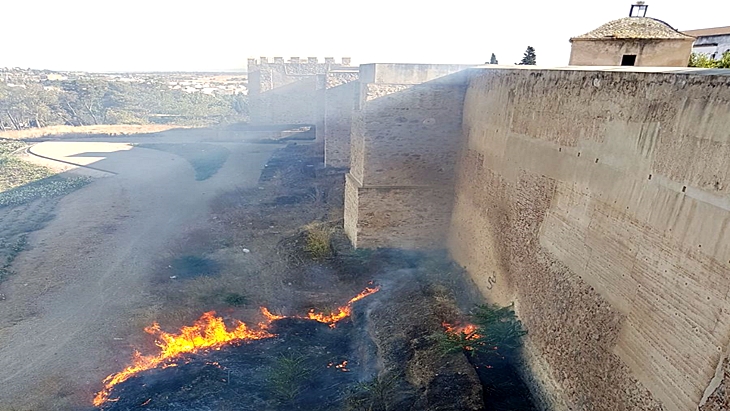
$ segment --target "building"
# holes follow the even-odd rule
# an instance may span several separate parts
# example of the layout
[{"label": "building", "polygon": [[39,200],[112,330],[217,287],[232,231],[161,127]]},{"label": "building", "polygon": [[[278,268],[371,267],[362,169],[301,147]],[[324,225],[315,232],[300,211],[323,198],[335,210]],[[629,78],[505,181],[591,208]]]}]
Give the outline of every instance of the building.
[{"label": "building", "polygon": [[647,7],[643,2],[639,2],[631,7],[630,16],[609,22],[585,34],[571,38],[571,48],[570,65],[587,66],[638,66],[661,67],[687,67],[691,52],[694,37],[681,33],[663,21],[645,16]]},{"label": "building", "polygon": [[713,59],[719,59],[725,52],[730,51],[730,26],[685,31],[682,33],[696,38],[695,42],[692,49],[692,52],[704,54]]}]

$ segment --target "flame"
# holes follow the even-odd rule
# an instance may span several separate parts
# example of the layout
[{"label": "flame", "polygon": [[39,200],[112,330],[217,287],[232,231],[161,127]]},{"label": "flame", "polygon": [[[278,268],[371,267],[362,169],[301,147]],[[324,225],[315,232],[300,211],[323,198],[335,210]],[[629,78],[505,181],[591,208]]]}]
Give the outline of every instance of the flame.
[{"label": "flame", "polygon": [[[144,356],[140,352],[135,350],[131,364],[121,371],[110,375],[103,380],[104,388],[95,395],[92,403],[96,406],[100,406],[108,401],[118,401],[109,397],[114,386],[127,380],[138,373],[159,367],[163,368],[177,366],[174,362],[186,354],[212,349],[219,349],[223,346],[232,343],[256,340],[274,337],[275,335],[267,331],[272,321],[279,320],[288,317],[273,314],[265,307],[261,307],[261,313],[267,320],[258,324],[258,329],[253,329],[241,321],[236,321],[236,327],[229,331],[221,317],[217,317],[214,311],[206,312],[191,326],[185,326],[177,333],[169,333],[162,331],[158,323],[146,327],[144,331],[157,337],[155,343],[160,349],[157,354]],[[351,314],[353,303],[379,291],[380,287],[376,286],[367,288],[349,301],[335,312],[328,314],[309,312],[306,317],[294,317],[309,319],[328,324],[332,327],[338,322]],[[342,367],[342,371],[347,371],[344,367],[346,361]]]},{"label": "flame", "polygon": [[175,366],[170,361],[176,360],[184,354],[207,349],[215,349],[233,342],[269,338],[275,336],[263,329],[250,329],[245,323],[238,321],[236,327],[229,331],[221,317],[216,317],[214,311],[204,313],[192,326],[184,326],[179,333],[169,333],[162,331],[157,323],[145,328],[145,332],[157,337],[156,344],[160,349],[159,353],[153,355],[143,356],[139,351],[135,351],[133,355],[132,364],[120,372],[110,375],[103,382],[105,387],[93,398],[93,404],[98,407],[108,400],[113,387],[140,372],[158,367]]},{"label": "flame", "polygon": [[328,324],[334,329],[335,324],[341,320],[350,316],[352,309],[352,304],[366,297],[379,291],[381,287],[376,286],[374,287],[368,287],[358,295],[349,300],[347,304],[338,308],[338,310],[329,314],[318,313],[311,309],[307,314],[307,318],[319,322]]},{"label": "flame", "polygon": [[481,337],[477,332],[477,326],[473,324],[460,325],[460,326],[450,324],[443,321],[442,325],[447,333],[452,334],[463,334],[465,339],[470,340],[477,339]]}]

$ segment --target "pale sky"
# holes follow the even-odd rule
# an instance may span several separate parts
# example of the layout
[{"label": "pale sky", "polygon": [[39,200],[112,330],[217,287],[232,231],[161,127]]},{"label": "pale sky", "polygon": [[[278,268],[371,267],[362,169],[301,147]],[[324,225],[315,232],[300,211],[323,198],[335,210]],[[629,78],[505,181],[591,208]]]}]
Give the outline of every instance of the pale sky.
[{"label": "pale sky", "polygon": [[[627,16],[632,2],[627,0],[572,1],[556,0],[469,1],[463,0],[359,0],[355,1],[307,0],[248,1],[200,0],[1,0],[0,5],[0,67],[97,71],[180,71],[245,69],[247,57],[282,56],[352,57],[354,63],[485,63],[494,51],[501,65],[518,62],[527,45],[535,47],[539,66],[567,65],[570,49],[569,38],[589,31],[610,20]],[[730,0],[648,0],[648,16],[663,20],[680,30],[730,26]]]}]

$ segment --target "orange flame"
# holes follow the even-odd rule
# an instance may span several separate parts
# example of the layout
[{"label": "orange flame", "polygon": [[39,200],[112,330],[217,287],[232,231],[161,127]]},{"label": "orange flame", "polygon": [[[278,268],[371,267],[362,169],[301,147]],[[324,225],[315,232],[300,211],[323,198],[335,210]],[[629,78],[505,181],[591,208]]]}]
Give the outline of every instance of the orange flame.
[{"label": "orange flame", "polygon": [[[216,317],[214,311],[206,312],[191,326],[183,326],[179,333],[168,333],[161,330],[159,324],[155,323],[145,328],[145,332],[156,336],[156,344],[160,349],[159,353],[153,355],[143,356],[139,351],[135,351],[133,355],[132,364],[120,372],[110,375],[103,380],[104,388],[95,395],[92,403],[96,406],[100,406],[106,402],[119,400],[109,398],[114,386],[125,381],[140,372],[159,367],[163,368],[178,365],[173,362],[188,353],[192,353],[210,349],[219,349],[223,346],[231,343],[269,338],[276,336],[266,330],[272,321],[287,318],[286,316],[272,314],[266,307],[261,307],[261,312],[267,320],[258,324],[259,329],[252,329],[242,321],[237,321],[234,329],[229,331],[221,317]],[[380,286],[367,288],[362,292],[347,302],[345,306],[339,307],[337,312],[326,315],[310,311],[306,317],[294,317],[305,318],[328,324],[333,328],[335,323],[349,316],[352,304],[378,291]]]},{"label": "orange flame", "polygon": [[459,326],[455,325],[452,325],[448,323],[444,322],[442,325],[447,333],[454,334],[464,334],[466,339],[477,339],[481,337],[480,335],[476,333],[477,327],[473,324],[468,324]]},{"label": "orange flame", "polygon": [[155,368],[159,366],[173,366],[169,362],[177,359],[184,354],[207,349],[215,349],[232,342],[250,340],[256,340],[275,336],[262,329],[260,330],[250,329],[245,323],[238,321],[236,327],[229,332],[222,318],[216,317],[214,311],[204,313],[192,326],[184,326],[178,334],[163,332],[157,323],[145,328],[145,332],[157,336],[156,345],[160,348],[160,352],[155,355],[144,356],[138,351],[134,352],[132,364],[120,372],[110,375],[103,381],[104,389],[97,393],[93,401],[94,406],[99,406],[108,400],[112,388],[116,385],[125,381],[139,372]]},{"label": "orange flame", "polygon": [[374,287],[368,287],[359,294],[350,300],[349,300],[347,304],[338,308],[337,312],[333,312],[329,314],[317,313],[313,310],[309,311],[306,318],[319,322],[328,324],[334,329],[335,324],[341,320],[350,316],[352,311],[352,305],[353,303],[379,291],[381,287],[376,286]]}]

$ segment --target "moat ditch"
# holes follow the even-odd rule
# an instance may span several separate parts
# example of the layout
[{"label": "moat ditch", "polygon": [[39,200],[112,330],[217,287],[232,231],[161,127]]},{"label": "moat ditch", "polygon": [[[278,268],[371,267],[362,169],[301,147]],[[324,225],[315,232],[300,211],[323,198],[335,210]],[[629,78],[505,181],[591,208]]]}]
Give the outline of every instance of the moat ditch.
[{"label": "moat ditch", "polygon": [[[535,410],[518,370],[521,326],[509,308],[478,306],[482,301],[462,269],[451,262],[443,251],[427,253],[394,249],[352,250],[340,228],[343,174],[320,168],[315,145],[290,145],[278,151],[266,166],[258,187],[223,194],[212,204],[210,221],[192,231],[163,257],[151,289],[161,303],[148,317],[158,324],[135,338],[142,355],[151,358],[166,350],[165,343],[192,336],[192,349],[171,356],[110,386],[98,408],[105,410],[259,410],[263,409],[346,410]],[[224,332],[237,333],[243,321],[246,331],[221,344],[206,345],[197,339],[217,334],[201,322],[200,313],[213,311]],[[359,292],[378,289],[359,299]],[[184,328],[199,325],[197,332]]]}]

